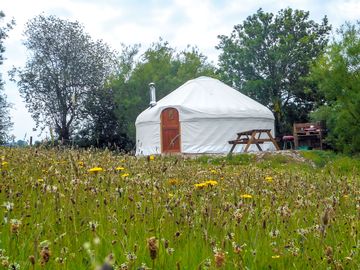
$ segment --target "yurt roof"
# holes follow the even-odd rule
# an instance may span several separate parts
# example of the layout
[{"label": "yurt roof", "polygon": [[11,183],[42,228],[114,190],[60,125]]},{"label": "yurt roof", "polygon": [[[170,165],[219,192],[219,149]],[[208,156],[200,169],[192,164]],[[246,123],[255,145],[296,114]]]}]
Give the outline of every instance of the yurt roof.
[{"label": "yurt roof", "polygon": [[218,118],[259,118],[274,119],[272,112],[266,107],[247,96],[232,88],[220,81],[213,78],[203,76],[187,82],[157,102],[154,107],[150,107],[141,113],[136,120],[136,124],[151,122],[160,122],[160,114],[163,109],[171,107],[179,110],[180,121],[190,121],[195,119]]}]

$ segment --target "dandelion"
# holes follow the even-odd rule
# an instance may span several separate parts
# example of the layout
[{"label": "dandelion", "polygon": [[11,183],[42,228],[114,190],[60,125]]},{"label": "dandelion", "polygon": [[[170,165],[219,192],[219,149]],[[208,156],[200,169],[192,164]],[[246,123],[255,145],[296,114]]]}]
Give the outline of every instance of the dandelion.
[{"label": "dandelion", "polygon": [[204,183],[208,186],[214,186],[218,185],[218,182],[214,180],[209,180]]},{"label": "dandelion", "polygon": [[129,176],[131,174],[127,173],[125,173],[120,176],[123,178],[125,178]]},{"label": "dandelion", "polygon": [[194,188],[201,189],[202,189],[208,186],[207,185],[206,183],[199,183],[194,185],[196,187]]},{"label": "dandelion", "polygon": [[89,173],[96,173],[104,171],[103,170],[103,168],[99,167],[94,167],[88,170]]},{"label": "dandelion", "polygon": [[269,183],[273,182],[273,177],[269,176],[266,176],[265,179],[265,181]]},{"label": "dandelion", "polygon": [[44,182],[44,179],[43,178],[39,178],[38,180],[37,178],[37,182],[40,184]]},{"label": "dandelion", "polygon": [[181,182],[177,179],[171,178],[173,179],[168,179],[167,183],[170,185],[174,186],[179,184]]},{"label": "dandelion", "polygon": [[280,257],[280,255],[274,255],[273,254],[272,259],[279,259]]},{"label": "dandelion", "polygon": [[149,161],[151,161],[155,160],[155,156],[154,155],[150,155],[148,158]]},{"label": "dandelion", "polygon": [[84,167],[85,166],[84,163],[85,162],[79,161],[78,164],[79,167]]},{"label": "dandelion", "polygon": [[240,197],[244,199],[249,199],[253,198],[253,196],[249,194],[242,194]]},{"label": "dandelion", "polygon": [[115,170],[117,171],[121,171],[125,170],[125,168],[120,166],[121,167],[116,167]]}]

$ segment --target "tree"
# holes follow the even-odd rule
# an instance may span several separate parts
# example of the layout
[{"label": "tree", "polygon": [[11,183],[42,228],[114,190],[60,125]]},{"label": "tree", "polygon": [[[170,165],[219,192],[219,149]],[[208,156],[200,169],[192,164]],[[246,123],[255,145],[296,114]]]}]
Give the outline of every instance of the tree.
[{"label": "tree", "polygon": [[324,54],[320,56],[311,70],[310,80],[317,82],[319,89],[324,95],[327,103],[320,107],[313,113],[313,117],[317,120],[325,120],[329,131],[327,141],[337,150],[349,153],[360,153],[360,57],[360,20],[355,24],[344,24],[338,32],[340,37],[332,42]]},{"label": "tree", "polygon": [[266,13],[259,9],[256,14],[250,16],[241,24],[235,26],[230,36],[219,35],[220,42],[216,49],[222,50],[219,57],[219,72],[222,79],[229,84],[271,109],[275,115],[277,132],[281,134],[290,131],[292,122],[307,120],[308,112],[313,109],[320,97],[313,84],[303,79],[309,74],[309,66],[323,50],[328,41],[328,34],[331,28],[328,24],[327,17],[323,18],[321,25],[309,19],[309,12],[288,8],[279,11],[277,15]]},{"label": "tree", "polygon": [[166,42],[161,40],[153,44],[145,51],[137,62],[136,57],[139,51],[139,46],[125,47],[122,54],[120,72],[112,81],[110,87],[115,91],[117,107],[117,117],[124,125],[124,131],[134,144],[135,140],[135,121],[137,116],[145,109],[149,106],[150,97],[149,96],[149,83],[153,81],[156,85],[156,99],[160,99],[187,81],[202,75],[215,76],[215,69],[212,65],[208,63],[206,57],[199,52],[197,48],[189,48],[179,53]]},{"label": "tree", "polygon": [[[2,144],[6,141],[9,130],[12,127],[12,123],[9,114],[9,108],[10,106],[6,99],[6,95],[3,92],[4,83],[2,79],[0,73],[0,129],[0,144]],[[2,65],[4,60],[3,53],[5,52],[5,48],[3,43],[5,38],[7,37],[7,35],[8,31],[13,28],[12,27],[15,23],[12,19],[12,21],[8,23],[4,26],[0,27],[0,65]],[[5,15],[1,10],[0,12],[0,21],[2,21],[5,16]]]},{"label": "tree", "polygon": [[18,83],[19,90],[26,103],[29,110],[37,125],[52,127],[61,140],[68,141],[75,130],[80,128],[87,116],[86,104],[92,96],[93,92],[99,91],[103,88],[107,78],[114,70],[113,54],[109,47],[101,41],[92,41],[89,35],[84,32],[84,27],[77,22],[71,22],[52,16],[47,17],[40,15],[29,21],[26,26],[25,35],[26,39],[24,44],[31,54],[24,69],[13,69],[13,78],[17,75],[19,76]]}]

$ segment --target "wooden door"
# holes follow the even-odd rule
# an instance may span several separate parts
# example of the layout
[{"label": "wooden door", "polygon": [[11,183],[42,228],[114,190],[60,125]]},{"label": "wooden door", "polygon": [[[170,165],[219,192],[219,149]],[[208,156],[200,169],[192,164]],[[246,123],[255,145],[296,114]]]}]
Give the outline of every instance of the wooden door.
[{"label": "wooden door", "polygon": [[180,131],[179,114],[176,108],[167,108],[162,111],[161,116],[161,131],[162,149],[162,153],[173,153],[180,152]]}]

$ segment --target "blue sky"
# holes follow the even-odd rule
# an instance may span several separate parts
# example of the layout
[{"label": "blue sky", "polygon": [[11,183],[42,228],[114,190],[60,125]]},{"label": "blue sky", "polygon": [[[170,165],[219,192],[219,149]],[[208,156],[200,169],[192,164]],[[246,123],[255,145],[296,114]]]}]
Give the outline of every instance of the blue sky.
[{"label": "blue sky", "polygon": [[218,52],[215,47],[218,43],[217,36],[221,34],[229,35],[235,25],[240,23],[261,8],[265,11],[275,13],[281,9],[288,7],[310,11],[310,18],[318,22],[326,15],[335,29],[346,21],[354,22],[360,18],[360,0],[286,0],[240,0],[236,1],[230,0],[174,0],[170,1],[160,0],[141,1],[129,0],[1,0],[1,9],[6,15],[5,21],[13,17],[16,21],[16,27],[9,33],[9,37],[5,42],[6,50],[4,63],[0,69],[6,82],[5,89],[8,99],[13,105],[11,112],[14,128],[12,132],[18,139],[28,139],[30,135],[37,139],[39,132],[32,130],[35,126],[20,97],[15,85],[7,80],[7,71],[13,66],[24,66],[26,59],[26,51],[22,44],[24,25],[30,19],[42,13],[46,15],[55,15],[61,18],[81,22],[93,39],[102,39],[114,49],[120,50],[122,43],[127,45],[141,43],[143,49],[161,37],[169,42],[172,47],[183,49],[188,45],[196,45],[202,53],[208,56],[209,60],[216,64]]}]

